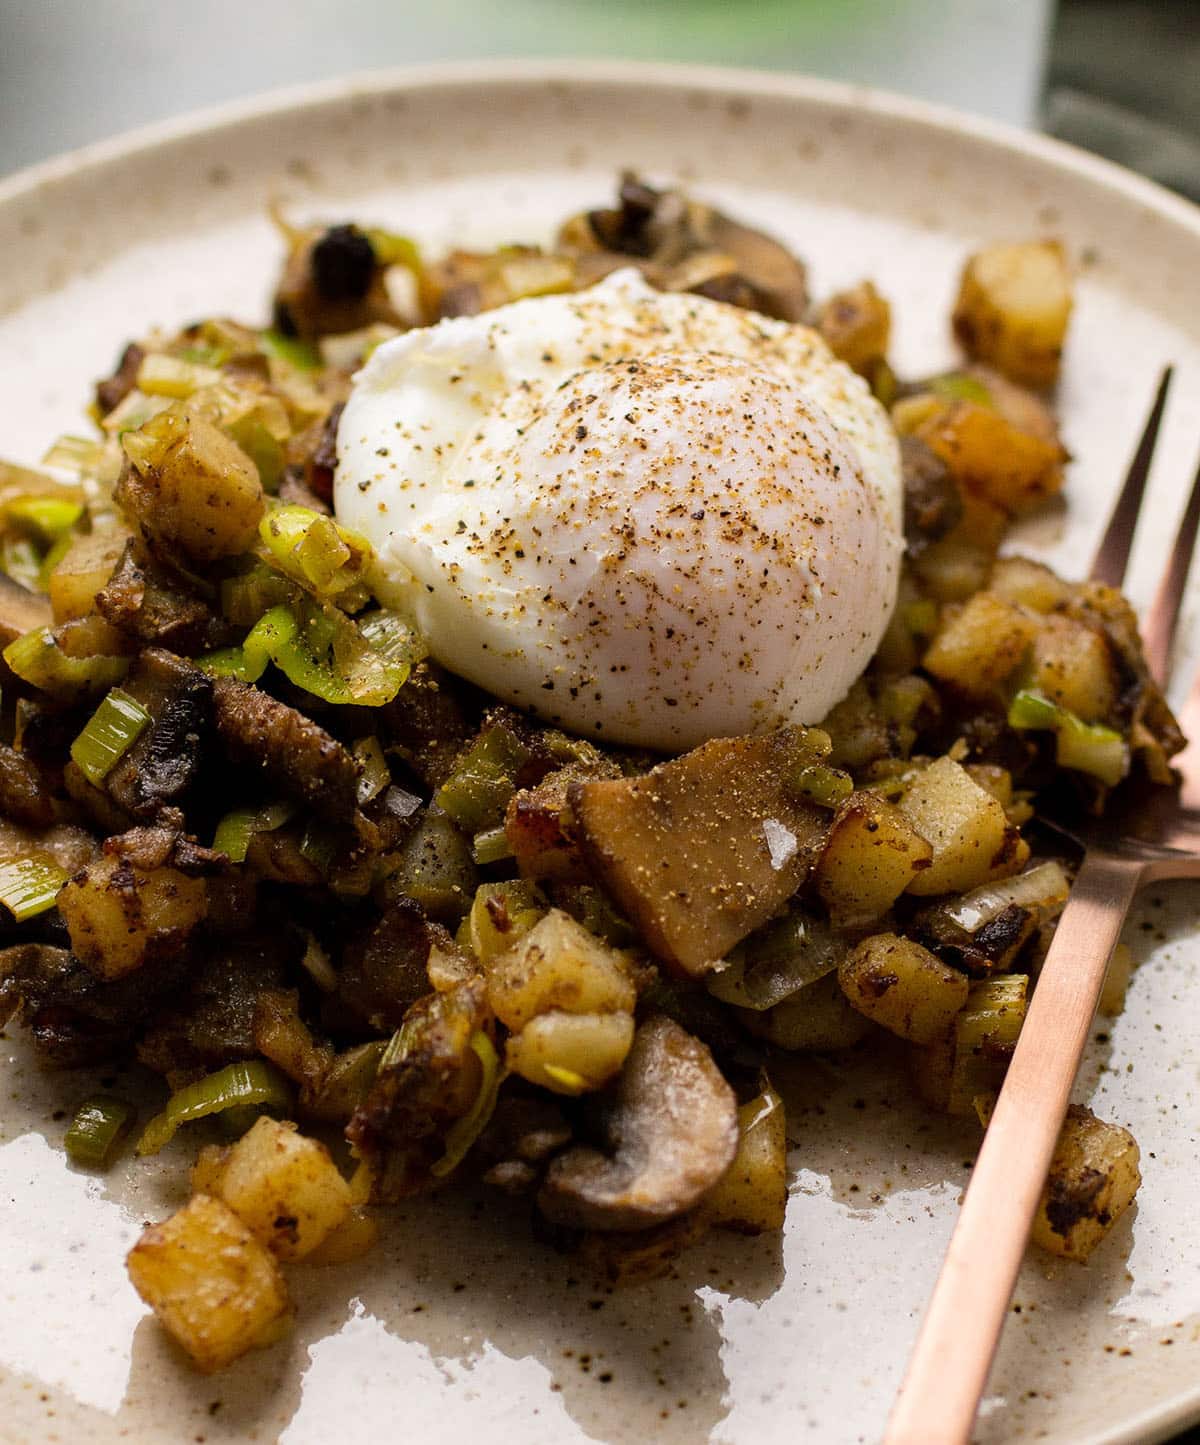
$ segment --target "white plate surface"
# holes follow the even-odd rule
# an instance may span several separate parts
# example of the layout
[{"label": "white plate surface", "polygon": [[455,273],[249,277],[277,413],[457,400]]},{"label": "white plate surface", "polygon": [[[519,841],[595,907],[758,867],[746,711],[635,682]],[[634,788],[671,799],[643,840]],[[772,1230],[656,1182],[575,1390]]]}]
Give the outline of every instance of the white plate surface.
[{"label": "white plate surface", "polygon": [[[930,369],[953,359],[945,321],[961,256],[979,241],[1051,233],[1066,240],[1081,270],[1061,401],[1073,462],[1066,509],[1038,522],[1025,543],[1072,574],[1080,573],[1164,362],[1179,368],[1132,578],[1135,601],[1151,592],[1200,438],[1200,213],[1133,177],[1067,149],[908,102],[816,82],[720,71],[550,64],[376,75],[216,113],[61,160],[0,185],[0,358],[5,382],[0,454],[34,463],[57,432],[76,429],[89,386],[131,335],[216,312],[262,317],[280,251],[264,208],[278,198],[298,217],[371,219],[414,234],[427,245],[544,239],[557,217],[609,194],[615,170],[631,163],[658,180],[678,179],[786,238],[809,262],[817,294],[870,275],[894,302],[898,369]],[[185,1144],[155,1163],[96,1178],[67,1166],[54,1111],[70,1109],[91,1081],[36,1071],[18,1035],[0,1036],[7,1100],[0,1126],[0,1434],[19,1441],[330,1441],[521,1442],[848,1442],[878,1439],[978,1141],[972,1128],[923,1114],[891,1058],[798,1062],[788,1075],[791,1199],[782,1239],[712,1239],[685,1256],[673,1278],[609,1295],[530,1237],[524,1208],[449,1195],[402,1210],[379,1253],[353,1266],[292,1272],[300,1318],[293,1338],[208,1380],[182,1365],[125,1280],[122,1258],[144,1219],[160,1217],[182,1199]],[[1157,1440],[1200,1414],[1200,1206],[1197,1202],[1200,1018],[1196,892],[1180,886],[1151,895],[1127,933],[1140,963],[1123,1017],[1100,1025],[1076,1095],[1138,1135],[1146,1178],[1138,1201],[1088,1268],[1030,1255],[978,1429],[981,1442]]]}]

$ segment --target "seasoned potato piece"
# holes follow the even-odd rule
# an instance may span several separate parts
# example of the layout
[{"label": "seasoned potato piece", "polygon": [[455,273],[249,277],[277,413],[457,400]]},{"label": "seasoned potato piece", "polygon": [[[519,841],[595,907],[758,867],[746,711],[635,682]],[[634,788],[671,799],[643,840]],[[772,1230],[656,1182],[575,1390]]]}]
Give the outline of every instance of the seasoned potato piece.
[{"label": "seasoned potato piece", "polygon": [[1080,1262],[1085,1262],[1133,1200],[1141,1183],[1139,1146],[1128,1130],[1098,1119],[1087,1107],[1072,1105],[1069,1109],[1052,1160],[1049,1175],[1032,1228],[1032,1240],[1046,1250]]},{"label": "seasoned potato piece", "polygon": [[538,1014],[507,1041],[506,1059],[509,1069],[535,1084],[557,1093],[575,1095],[600,1088],[620,1071],[634,1039],[634,1022],[631,1013],[571,1013],[553,1010]]},{"label": "seasoned potato piece", "polygon": [[920,837],[897,808],[870,792],[856,792],[839,807],[814,874],[817,889],[836,927],[854,927],[871,922],[885,914],[918,872],[930,866],[933,847]]},{"label": "seasoned potato piece", "polygon": [[571,783],[591,778],[621,775],[616,765],[598,758],[556,769],[533,788],[519,790],[508,804],[504,823],[506,839],[522,876],[535,879],[586,880],[588,875],[579,850],[573,816],[567,799]]},{"label": "seasoned potato piece", "polygon": [[850,289],[834,294],[818,309],[816,326],[836,356],[857,371],[865,373],[872,365],[886,355],[889,340],[891,316],[889,304],[869,280]]},{"label": "seasoned potato piece", "polygon": [[75,536],[49,574],[47,587],[56,624],[84,617],[93,610],[96,596],[106,585],[122,556],[129,538],[128,530],[118,527],[111,527]]},{"label": "seasoned potato piece", "polygon": [[716,739],[639,777],[574,784],[569,794],[586,858],[623,913],[636,923],[651,950],[682,975],[702,975],[739,941],[778,910],[804,880],[824,833],[826,812],[797,795],[795,783],[800,768],[814,759],[806,731],[786,728],[760,737]]},{"label": "seasoned potato piece", "polygon": [[988,591],[1041,613],[1050,613],[1066,605],[1073,596],[1072,586],[1043,564],[1021,556],[1011,556],[997,559],[988,582]]},{"label": "seasoned potato piece", "polygon": [[787,1050],[813,1052],[833,1052],[854,1046],[871,1030],[870,1022],[850,1005],[839,987],[836,972],[831,972],[766,1011],[739,1009],[738,1013],[748,1030]]},{"label": "seasoned potato piece", "polygon": [[1073,618],[1053,614],[1045,618],[1034,639],[1028,685],[1042,692],[1054,702],[1073,712],[1085,722],[1096,722],[1110,717],[1116,704],[1118,692],[1118,679],[1111,648],[1102,633]]},{"label": "seasoned potato piece", "polygon": [[636,991],[627,959],[562,911],[554,908],[518,939],[513,946],[486,962],[487,996],[495,1015],[510,1029],[520,1030],[533,1018],[552,1009],[581,1014],[634,1011]]},{"label": "seasoned potato piece", "polygon": [[233,1147],[217,1181],[219,1196],[278,1258],[299,1259],[315,1248],[345,1220],[351,1206],[350,1190],[321,1142],[298,1134],[295,1124],[263,1117]]},{"label": "seasoned potato piece", "polygon": [[948,965],[920,944],[887,932],[863,940],[838,968],[838,980],[843,992],[854,1008],[887,1030],[913,1042],[927,1044],[944,1035],[967,1000],[970,985],[966,975]]},{"label": "seasoned potato piece", "polygon": [[966,600],[983,587],[992,568],[998,548],[1007,528],[1007,517],[1001,508],[981,497],[965,492],[962,497],[962,516],[951,530],[928,545],[913,561],[913,571],[926,591],[938,602],[946,603]]},{"label": "seasoned potato piece", "polygon": [[933,850],[931,866],[915,874],[906,891],[921,896],[964,892],[984,882],[1013,874],[1029,859],[1029,848],[1008,823],[1002,804],[972,780],[963,767],[944,756],[922,771],[908,784],[899,801],[899,809],[918,834],[929,841]]},{"label": "seasoned potato piece", "polygon": [[286,1329],[291,1309],[282,1275],[272,1255],[225,1203],[206,1195],[199,1195],[161,1224],[148,1227],[127,1257],[127,1268],[134,1287],[201,1371],[209,1373],[222,1368],[250,1349],[274,1343]]},{"label": "seasoned potato piece", "polygon": [[970,356],[994,365],[1008,378],[1023,385],[1045,388],[1056,382],[1072,304],[1071,284],[1064,251],[1057,241],[990,246],[969,258],[964,269],[953,314],[954,332]]},{"label": "seasoned potato piece", "polygon": [[199,564],[244,552],[254,543],[264,510],[264,496],[257,470],[248,456],[211,421],[172,407],[123,439],[129,462],[117,487],[116,499],[147,540],[165,549],[179,548]]},{"label": "seasoned potato piece", "polygon": [[1025,1016],[1028,982],[1027,976],[1001,975],[972,984],[964,1008],[955,1016],[951,1034],[913,1052],[912,1061],[917,1090],[930,1105],[955,1115],[968,1116],[977,1112],[977,1101],[994,1096],[999,1091]]},{"label": "seasoned potato piece", "polygon": [[1107,969],[1097,1011],[1106,1017],[1118,1017],[1124,1010],[1125,1000],[1134,965],[1134,955],[1126,944],[1118,944],[1113,953]]},{"label": "seasoned potato piece", "polygon": [[207,891],[203,879],[190,877],[169,866],[148,871],[137,869],[123,859],[105,854],[74,875],[59,893],[58,906],[70,934],[73,951],[88,970],[100,978],[111,981],[177,951],[207,913]]},{"label": "seasoned potato piece", "polygon": [[748,1234],[779,1230],[783,1228],[788,1193],[786,1121],[783,1100],[765,1080],[762,1091],[738,1109],[738,1149],[732,1164],[701,1204],[700,1209],[710,1222]]},{"label": "seasoned potato piece", "polygon": [[966,490],[1013,514],[1030,510],[1058,492],[1063,485],[1066,454],[1060,443],[1022,431],[993,408],[972,401],[958,400],[933,407],[912,433],[944,461],[954,479]]},{"label": "seasoned potato piece", "polygon": [[198,1153],[190,1173],[190,1187],[193,1195],[209,1195],[220,1198],[220,1186],[231,1151],[230,1146],[206,1145]]},{"label": "seasoned potato piece", "polygon": [[890,753],[890,740],[887,720],[877,706],[865,681],[861,679],[854,684],[845,698],[833,708],[823,721],[822,727],[832,739],[832,749],[827,761],[832,766],[857,770]]},{"label": "seasoned potato piece", "polygon": [[378,1239],[379,1227],[375,1217],[362,1207],[353,1207],[340,1224],[318,1245],[304,1257],[306,1265],[333,1265],[345,1263],[359,1258],[370,1250]]},{"label": "seasoned potato piece", "polygon": [[508,950],[544,916],[545,901],[532,884],[521,879],[481,885],[477,891],[457,941],[466,944],[480,964],[487,965],[492,959]]},{"label": "seasoned potato piece", "polygon": [[1020,667],[1038,633],[1038,623],[1015,604],[988,592],[979,592],[962,605],[944,609],[941,627],[924,656],[923,665],[928,672],[972,700],[987,701],[998,697],[1004,684]]}]

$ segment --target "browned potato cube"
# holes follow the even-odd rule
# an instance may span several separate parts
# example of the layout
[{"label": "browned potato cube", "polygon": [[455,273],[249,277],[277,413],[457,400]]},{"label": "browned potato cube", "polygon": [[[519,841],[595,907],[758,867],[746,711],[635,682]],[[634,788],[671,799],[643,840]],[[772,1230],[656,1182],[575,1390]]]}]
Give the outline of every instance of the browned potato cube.
[{"label": "browned potato cube", "polygon": [[1071,599],[1073,592],[1071,585],[1043,564],[1021,556],[1009,556],[997,560],[988,581],[988,591],[1041,613],[1050,613],[1066,605]]},{"label": "browned potato cube", "polygon": [[911,882],[915,874],[930,865],[933,847],[918,835],[898,809],[870,792],[856,792],[839,807],[814,874],[818,891],[836,927],[854,927],[871,922],[885,914]]},{"label": "browned potato cube", "polygon": [[220,1369],[250,1349],[270,1344],[280,1337],[290,1318],[290,1305],[282,1276],[272,1255],[225,1203],[206,1195],[199,1195],[161,1224],[148,1227],[128,1255],[127,1266],[132,1283],[168,1331],[206,1374]]},{"label": "browned potato cube", "polygon": [[1117,1017],[1124,1011],[1126,995],[1134,965],[1134,955],[1126,944],[1118,944],[1113,953],[1107,969],[1098,1007],[1099,1013],[1108,1017]]},{"label": "browned potato cube", "polygon": [[889,1031],[916,1043],[928,1044],[945,1034],[966,1002],[970,986],[967,977],[912,940],[888,933],[864,939],[839,966],[838,977],[843,993],[854,1008]]},{"label": "browned potato cube", "polygon": [[376,1218],[363,1207],[354,1207],[340,1225],[335,1229],[313,1250],[304,1257],[307,1265],[336,1265],[354,1260],[369,1252],[378,1238],[379,1228]]},{"label": "browned potato cube", "polygon": [[1119,683],[1112,653],[1106,639],[1100,632],[1073,618],[1052,614],[1044,619],[1034,639],[1029,684],[1086,722],[1093,722],[1108,718],[1116,706]]},{"label": "browned potato cube", "polygon": [[905,789],[897,805],[911,826],[933,846],[932,865],[914,875],[907,892],[921,896],[964,892],[982,883],[1017,872],[1029,858],[1029,848],[1010,825],[999,801],[974,782],[962,766],[944,756],[916,775]]},{"label": "browned potato cube", "polygon": [[971,357],[990,363],[1016,383],[1041,388],[1049,387],[1056,381],[1072,305],[1071,282],[1062,245],[1056,241],[991,246],[970,257],[965,267],[953,315],[954,332]]},{"label": "browned potato cube", "polygon": [[855,287],[832,295],[817,312],[816,326],[836,356],[857,371],[863,372],[886,355],[889,340],[891,315],[889,304],[869,280]]},{"label": "browned potato cube", "polygon": [[944,603],[966,600],[983,587],[993,566],[997,550],[1006,532],[1008,520],[1003,510],[990,501],[969,492],[962,495],[962,516],[953,529],[927,546],[913,562],[913,570],[923,587],[936,601]]},{"label": "browned potato cube", "polygon": [[618,1074],[634,1041],[634,1021],[631,1013],[617,1012],[580,1014],[556,1010],[538,1014],[507,1040],[506,1058],[509,1069],[535,1084],[559,1094],[576,1095],[598,1089]]},{"label": "browned potato cube", "polygon": [[768,1082],[761,1092],[738,1109],[739,1140],[737,1153],[727,1172],[706,1197],[701,1206],[702,1213],[712,1222],[750,1235],[783,1229],[788,1192],[786,1120],[783,1101]]},{"label": "browned potato cube", "polygon": [[58,906],[71,938],[72,949],[88,970],[108,982],[177,951],[208,910],[206,883],[168,866],[148,871],[136,869],[123,860],[106,854],[95,860],[69,880],[59,893]]},{"label": "browned potato cube", "polygon": [[1068,1110],[1032,1229],[1032,1240],[1046,1250],[1080,1262],[1085,1261],[1132,1202],[1141,1183],[1139,1146],[1127,1129],[1100,1120],[1087,1108],[1073,1104]]},{"label": "browned potato cube", "polygon": [[535,1016],[554,1009],[581,1014],[620,1012],[632,1013],[636,1002],[636,991],[628,959],[563,912],[554,908],[518,939],[510,949],[485,961],[488,999],[497,1017],[509,1028],[519,1032]]},{"label": "browned potato cube", "polygon": [[63,555],[49,573],[48,588],[55,622],[60,624],[69,620],[83,617],[93,610],[96,594],[107,584],[123,553],[130,534],[124,528],[110,527],[74,537]]},{"label": "browned potato cube", "polygon": [[310,1252],[343,1222],[351,1206],[350,1190],[323,1144],[298,1133],[294,1124],[263,1117],[233,1146],[217,1182],[220,1197],[278,1258],[297,1259]]},{"label": "browned potato cube", "polygon": [[996,410],[975,402],[959,400],[936,407],[912,432],[942,459],[953,477],[964,488],[1013,515],[1038,507],[1062,488],[1066,454],[1060,443],[1019,430]]},{"label": "browned potato cube", "polygon": [[1038,632],[1038,623],[1015,604],[988,592],[979,592],[957,608],[948,608],[943,612],[942,626],[925,654],[923,665],[932,675],[973,700],[986,701],[998,697],[1005,682],[1020,668]]}]

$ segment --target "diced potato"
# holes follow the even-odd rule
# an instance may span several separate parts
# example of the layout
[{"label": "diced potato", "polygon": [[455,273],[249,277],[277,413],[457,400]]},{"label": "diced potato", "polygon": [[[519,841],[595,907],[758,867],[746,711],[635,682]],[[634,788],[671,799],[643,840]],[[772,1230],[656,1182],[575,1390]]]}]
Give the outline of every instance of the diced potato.
[{"label": "diced potato", "polygon": [[257,470],[248,456],[212,422],[174,406],[123,439],[132,464],[125,469],[115,494],[118,502],[147,538],[167,548],[179,548],[197,563],[208,563],[244,552],[254,543],[264,510],[264,496]]},{"label": "diced potato", "polygon": [[870,792],[856,792],[838,809],[814,874],[817,889],[836,927],[853,927],[870,923],[884,915],[918,872],[930,865],[933,850],[929,842],[920,837],[897,808]]},{"label": "diced potato", "polygon": [[823,721],[822,727],[832,739],[832,749],[827,760],[831,766],[855,770],[861,769],[877,759],[887,756],[890,750],[890,739],[887,721],[877,706],[865,681],[861,679],[854,684],[845,698],[833,708]]},{"label": "diced potato", "polygon": [[305,1264],[322,1266],[342,1264],[359,1258],[371,1250],[378,1239],[379,1227],[376,1218],[364,1208],[355,1206],[337,1227],[318,1245],[304,1257]]},{"label": "diced potato", "polygon": [[519,1032],[533,1017],[553,1009],[582,1014],[617,1012],[632,1013],[636,1003],[636,991],[627,959],[562,911],[554,908],[518,939],[512,947],[486,961],[487,997],[497,1017],[509,1028]]},{"label": "diced potato", "polygon": [[813,739],[805,729],[786,728],[760,736],[715,739],[640,776],[575,784],[569,796],[588,863],[621,910],[638,927],[648,946],[680,975],[697,977],[706,972],[743,938],[776,913],[806,877],[823,837],[828,813],[801,797],[796,782],[801,769],[815,760]]},{"label": "diced potato", "polygon": [[220,1197],[278,1258],[297,1259],[310,1252],[343,1222],[351,1207],[350,1190],[322,1143],[297,1133],[295,1125],[263,1116],[233,1147],[217,1181]]},{"label": "diced potato", "polygon": [[1128,1130],[1096,1118],[1090,1109],[1072,1104],[1062,1128],[1032,1230],[1032,1240],[1046,1250],[1080,1262],[1085,1261],[1132,1202],[1141,1183],[1139,1146]]},{"label": "diced potato", "polygon": [[522,876],[533,879],[585,880],[588,876],[579,848],[573,816],[568,799],[571,784],[591,777],[620,776],[616,765],[598,758],[557,769],[535,787],[519,790],[508,804],[504,823],[506,839]]},{"label": "diced potato", "polygon": [[1063,485],[1066,454],[1060,443],[1022,431],[994,409],[973,401],[957,400],[936,407],[912,432],[944,461],[953,478],[966,490],[1014,515],[1028,511],[1057,493]]},{"label": "diced potato", "polygon": [[872,365],[886,355],[889,340],[891,316],[889,304],[869,280],[850,289],[834,294],[822,305],[817,314],[816,326],[836,356],[857,371],[865,373]]},{"label": "diced potato", "polygon": [[783,1049],[810,1052],[834,1052],[854,1046],[871,1030],[871,1023],[850,1005],[839,987],[836,972],[830,972],[766,1011],[739,1009],[738,1015],[749,1030]]},{"label": "diced potato", "polygon": [[1134,966],[1134,955],[1126,944],[1118,944],[1113,953],[1107,969],[1098,1007],[1098,1012],[1107,1017],[1117,1017],[1124,1011],[1126,994]]},{"label": "diced potato", "polygon": [[989,500],[964,492],[962,516],[953,529],[928,545],[912,563],[913,572],[933,599],[942,603],[966,600],[983,587],[993,566],[997,550],[1008,526],[1008,520],[1003,510]]},{"label": "diced potato", "polygon": [[[919,1052],[933,1054],[917,1072],[926,1074],[921,1091],[926,1100],[954,1115],[968,1116],[975,1112],[976,1099],[998,1093],[1025,1017],[1028,980],[1025,975],[1000,975],[971,985],[966,1004],[955,1018],[949,1046],[949,1058],[936,1056],[947,1047],[942,1040]],[[944,1082],[945,1092],[939,1095],[932,1091]]]},{"label": "diced potato", "polygon": [[69,620],[83,617],[92,611],[97,593],[105,586],[120,560],[130,535],[124,528],[110,527],[74,537],[66,551],[49,573],[48,588],[55,622],[60,624]]},{"label": "diced potato", "polygon": [[927,1044],[946,1034],[968,997],[970,986],[967,976],[949,965],[918,943],[888,932],[863,940],[839,965],[838,980],[844,994],[854,1008],[887,1030],[913,1042]]},{"label": "diced potato", "polygon": [[275,1342],[289,1322],[290,1306],[284,1282],[274,1257],[224,1202],[206,1195],[199,1195],[161,1224],[148,1227],[127,1257],[127,1268],[135,1289],[200,1369],[207,1373],[223,1368],[248,1350]]},{"label": "diced potato", "polygon": [[1029,848],[1010,825],[999,802],[971,779],[962,766],[943,756],[912,778],[899,799],[899,809],[916,832],[932,844],[932,862],[928,868],[914,875],[907,892],[921,896],[964,892],[982,883],[1017,872],[1029,858]]},{"label": "diced potato", "polygon": [[785,1111],[782,1099],[768,1082],[761,1092],[738,1109],[739,1140],[737,1153],[727,1172],[705,1198],[700,1208],[711,1222],[749,1234],[781,1230],[784,1223],[787,1198],[787,1148]]},{"label": "diced potato", "polygon": [[89,864],[66,883],[58,896],[58,907],[70,934],[72,949],[87,969],[108,982],[177,951],[204,917],[208,906],[205,882],[168,866],[148,871],[133,868],[127,861],[106,854]]},{"label": "diced potato", "polygon": [[599,1089],[619,1072],[632,1045],[635,1025],[631,1013],[572,1013],[554,1010],[537,1015],[507,1041],[506,1059],[509,1069],[535,1084],[560,1094],[575,1095]]},{"label": "diced potato", "polygon": [[970,257],[965,266],[953,315],[954,332],[970,356],[993,365],[1014,382],[1040,388],[1050,387],[1056,381],[1072,305],[1071,283],[1063,247],[1056,241],[991,246]]},{"label": "diced potato", "polygon": [[493,958],[507,951],[545,915],[545,902],[533,885],[523,880],[514,880],[479,886],[460,934],[459,942],[465,942],[479,963],[486,966]]},{"label": "diced potato", "polygon": [[1034,639],[1028,684],[1087,722],[1101,721],[1112,716],[1118,697],[1118,679],[1111,648],[1102,633],[1073,618],[1059,615],[1045,617]]},{"label": "diced potato", "polygon": [[1050,613],[1066,605],[1073,595],[1071,586],[1045,565],[1024,557],[1008,556],[997,560],[988,582],[988,591],[1041,613]]},{"label": "diced potato", "polygon": [[1020,667],[1038,635],[1038,623],[1015,604],[988,592],[979,592],[958,607],[944,609],[941,627],[924,656],[923,665],[932,675],[972,700],[987,701],[998,697],[1004,684]]},{"label": "diced potato", "polygon": [[971,779],[998,801],[1007,812],[1013,804],[1014,794],[1011,774],[1008,769],[994,764],[966,763],[964,767]]},{"label": "diced potato", "polygon": [[220,1198],[220,1187],[231,1151],[230,1146],[206,1145],[199,1152],[191,1169],[190,1178],[191,1193],[195,1195],[204,1194]]}]

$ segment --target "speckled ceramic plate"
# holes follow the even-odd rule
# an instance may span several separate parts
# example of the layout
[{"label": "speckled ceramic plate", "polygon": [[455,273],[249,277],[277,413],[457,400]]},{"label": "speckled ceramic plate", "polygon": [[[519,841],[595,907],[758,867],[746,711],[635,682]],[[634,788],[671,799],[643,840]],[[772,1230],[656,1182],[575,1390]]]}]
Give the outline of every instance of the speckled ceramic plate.
[{"label": "speckled ceramic plate", "polygon": [[[1200,213],[1137,179],[1065,148],[899,100],[810,81],[711,71],[539,64],[372,76],[226,110],[62,160],[0,185],[1,452],[35,463],[49,438],[76,425],[90,382],[142,328],[221,311],[261,317],[280,251],[265,206],[281,199],[299,216],[371,218],[439,244],[543,239],[556,217],[607,194],[619,166],[685,182],[783,236],[809,261],[817,293],[868,275],[894,300],[898,368],[927,369],[950,361],[946,317],[960,258],[977,241],[1050,232],[1065,239],[1081,270],[1062,401],[1073,464],[1066,508],[1041,521],[1025,541],[1068,571],[1080,571],[1165,360],[1179,367],[1132,585],[1137,601],[1150,592],[1200,438]],[[126,1282],[122,1257],[144,1218],[161,1217],[182,1198],[185,1149],[102,1178],[71,1169],[61,1151],[62,1117],[90,1081],[37,1073],[17,1036],[7,1038],[0,1174],[0,1436],[21,1441],[285,1441],[564,1442],[848,1442],[878,1438],[978,1142],[973,1129],[922,1114],[889,1056],[797,1062],[788,1073],[791,1199],[782,1238],[711,1240],[683,1258],[673,1278],[609,1295],[531,1237],[523,1208],[450,1196],[399,1212],[378,1255],[350,1266],[293,1273],[299,1321],[291,1339],[208,1380],[184,1366]],[[1123,1016],[1098,1028],[1077,1095],[1138,1134],[1146,1179],[1138,1201],[1088,1268],[1029,1257],[978,1430],[981,1441],[1109,1442],[1158,1439],[1200,1414],[1200,1252],[1198,892],[1151,894],[1127,935],[1140,963]]]}]

